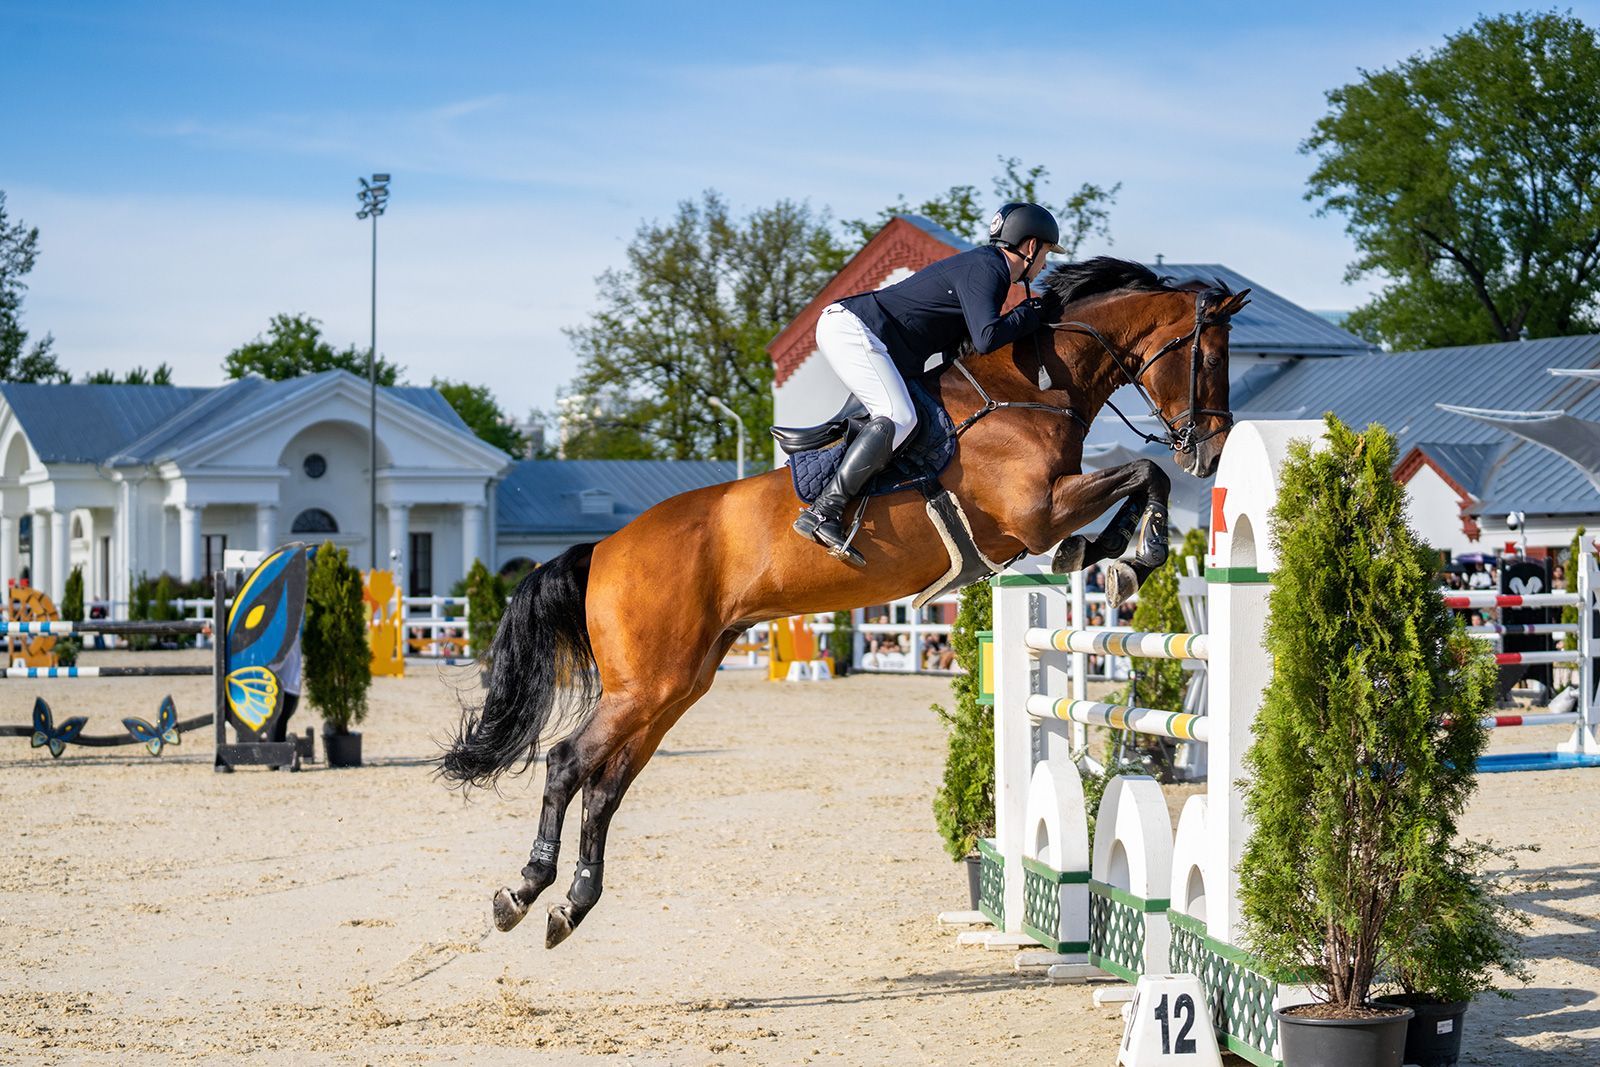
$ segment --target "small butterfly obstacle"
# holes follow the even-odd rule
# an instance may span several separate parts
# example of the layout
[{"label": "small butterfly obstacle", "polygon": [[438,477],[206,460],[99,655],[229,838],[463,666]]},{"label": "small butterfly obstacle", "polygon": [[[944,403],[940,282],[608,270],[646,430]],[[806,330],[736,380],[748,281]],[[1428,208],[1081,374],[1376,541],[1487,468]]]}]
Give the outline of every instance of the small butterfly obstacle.
[{"label": "small butterfly obstacle", "polygon": [[[122,718],[125,734],[86,735],[87,716],[73,716],[58,723],[44,698],[35,699],[31,726],[0,725],[0,737],[28,737],[33,748],[45,748],[58,759],[69,745],[92,747],[142,745],[154,756],[179,743],[183,733],[214,724],[216,733],[215,768],[227,772],[237,765],[285,766],[295,771],[305,750],[301,742],[287,734],[287,722],[297,705],[301,686],[301,635],[310,549],[296,542],[274,551],[248,576],[228,606],[223,576],[218,574],[213,618],[227,620],[221,634],[215,634],[211,620],[151,621],[17,621],[0,624],[0,631],[9,636],[58,636],[81,634],[170,636],[196,634],[213,635],[214,663],[210,666],[8,667],[0,670],[3,680],[214,675],[216,708],[210,713],[180,721],[171,695],[165,697],[154,725],[139,717]],[[225,725],[234,727],[236,741],[228,742]]]}]

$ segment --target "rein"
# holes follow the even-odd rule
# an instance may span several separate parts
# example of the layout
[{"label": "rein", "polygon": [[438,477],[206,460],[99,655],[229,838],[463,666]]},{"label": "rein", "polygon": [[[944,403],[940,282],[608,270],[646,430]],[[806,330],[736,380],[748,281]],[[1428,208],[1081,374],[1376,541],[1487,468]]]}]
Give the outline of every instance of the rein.
[{"label": "rein", "polygon": [[[1195,451],[1199,444],[1229,429],[1233,422],[1232,412],[1198,407],[1198,385],[1202,359],[1200,347],[1204,330],[1215,325],[1228,329],[1228,317],[1210,313],[1213,299],[1225,295],[1219,289],[1205,289],[1196,294],[1195,324],[1188,332],[1169,341],[1137,370],[1132,369],[1121,353],[1094,326],[1077,321],[1046,324],[1052,330],[1086,334],[1098,342],[1128,383],[1133,386],[1156,419],[1166,428],[1166,434],[1149,434],[1135,427],[1126,415],[1108,398],[1106,404],[1124,423],[1130,431],[1147,443],[1159,444],[1181,453]],[[1156,363],[1186,343],[1190,343],[1190,383],[1188,408],[1176,419],[1169,420],[1151,398],[1142,379]],[[959,438],[971,425],[992,412],[1008,408],[1045,411],[1071,419],[1088,432],[1089,422],[1073,408],[1026,401],[995,401],[965,366],[959,358],[954,365],[972,385],[985,405],[957,425],[954,435]],[[1198,419],[1204,416],[1220,416],[1223,420],[1219,426],[1198,437]],[[1040,361],[1041,389],[1049,381],[1042,357]]]}]

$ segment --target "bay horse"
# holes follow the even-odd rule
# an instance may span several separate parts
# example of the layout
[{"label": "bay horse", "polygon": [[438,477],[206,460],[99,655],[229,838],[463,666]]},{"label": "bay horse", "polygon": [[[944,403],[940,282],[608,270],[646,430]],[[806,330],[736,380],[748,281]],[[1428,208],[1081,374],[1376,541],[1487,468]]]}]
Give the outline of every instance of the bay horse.
[{"label": "bay horse", "polygon": [[[946,573],[950,562],[919,493],[910,490],[870,499],[855,544],[866,564],[857,569],[790,530],[798,503],[787,467],[670,497],[598,543],[575,546],[527,575],[515,590],[484,659],[483,701],[465,706],[459,731],[440,759],[440,774],[452,783],[481,786],[533,764],[542,737],[565,733],[549,747],[539,831],[520,885],[494,894],[496,927],[510,931],[554,880],[564,816],[578,789],[584,791],[579,860],[567,901],[548,909],[546,948],[563,942],[600,899],[607,830],[624,794],[675,722],[709,689],[730,646],[749,626],[776,618],[887,603],[925,589]],[[959,448],[939,480],[958,500],[984,556],[999,561],[1055,547],[1058,572],[1120,557],[1134,540],[1135,554],[1108,567],[1107,595],[1119,604],[1166,555],[1167,475],[1148,458],[1085,475],[1080,464],[1088,426],[1116,389],[1134,382],[1158,415],[1180,468],[1203,478],[1214,473],[1228,430],[1227,324],[1248,295],[1200,283],[1174,284],[1137,264],[1102,257],[1056,268],[1043,281],[1051,319],[1064,319],[989,354],[967,354],[927,385],[958,426]],[[1120,500],[1123,506],[1103,533],[1093,538],[1073,535]]]}]

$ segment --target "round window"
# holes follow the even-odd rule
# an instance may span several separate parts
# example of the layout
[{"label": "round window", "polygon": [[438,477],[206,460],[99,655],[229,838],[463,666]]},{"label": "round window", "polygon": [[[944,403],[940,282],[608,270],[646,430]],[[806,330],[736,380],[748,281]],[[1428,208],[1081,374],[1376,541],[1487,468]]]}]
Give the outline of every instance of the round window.
[{"label": "round window", "polygon": [[307,456],[303,463],[303,469],[305,474],[312,479],[320,478],[325,474],[327,467],[326,459],[320,454],[313,453]]}]

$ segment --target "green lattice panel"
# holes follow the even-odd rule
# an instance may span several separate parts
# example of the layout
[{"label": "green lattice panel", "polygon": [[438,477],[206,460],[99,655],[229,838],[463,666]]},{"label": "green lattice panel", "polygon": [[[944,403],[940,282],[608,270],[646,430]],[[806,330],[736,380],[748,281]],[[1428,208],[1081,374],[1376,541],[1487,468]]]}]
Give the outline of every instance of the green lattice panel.
[{"label": "green lattice panel", "polygon": [[1143,972],[1147,914],[1165,912],[1169,902],[1164,899],[1146,900],[1098,881],[1091,881],[1089,893],[1089,962],[1130,983],[1136,983]]},{"label": "green lattice panel", "polygon": [[1214,1026],[1227,1049],[1261,1067],[1281,1067],[1281,1062],[1271,1054],[1277,1043],[1277,1025],[1271,1013],[1279,982],[1262,973],[1249,956],[1206,935],[1204,922],[1176,911],[1167,913],[1171,927],[1170,966],[1172,973],[1196,974],[1206,992]]},{"label": "green lattice panel", "polygon": [[980,854],[979,909],[997,930],[1005,930],[1004,903],[1004,859],[991,839],[978,839],[978,849]]},{"label": "green lattice panel", "polygon": [[1024,899],[1023,932],[1037,940],[1041,945],[1059,954],[1087,952],[1090,946],[1087,942],[1063,940],[1060,915],[1062,886],[1072,884],[1082,884],[1089,881],[1088,871],[1061,872],[1038,861],[1024,857],[1022,861],[1024,872],[1023,895]]}]

